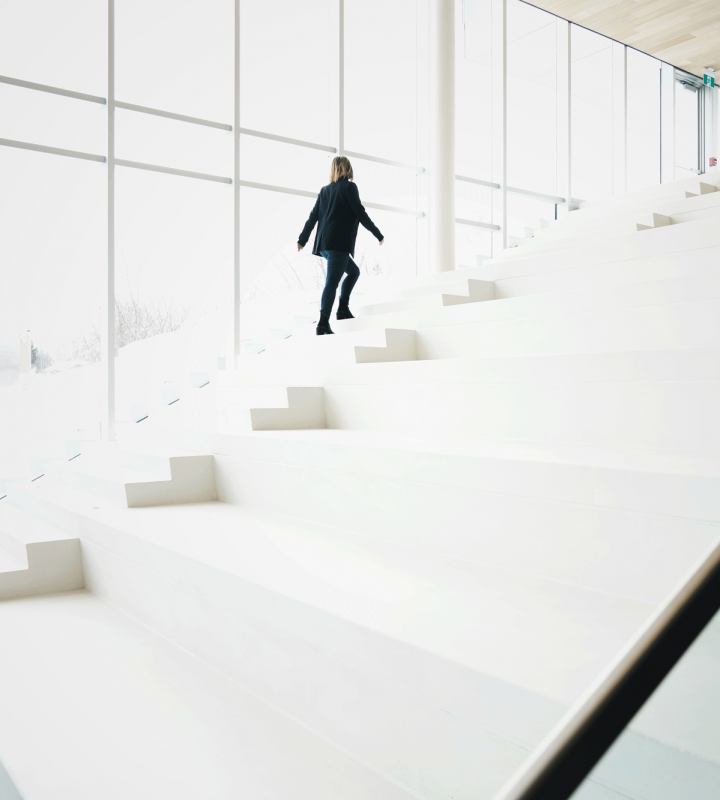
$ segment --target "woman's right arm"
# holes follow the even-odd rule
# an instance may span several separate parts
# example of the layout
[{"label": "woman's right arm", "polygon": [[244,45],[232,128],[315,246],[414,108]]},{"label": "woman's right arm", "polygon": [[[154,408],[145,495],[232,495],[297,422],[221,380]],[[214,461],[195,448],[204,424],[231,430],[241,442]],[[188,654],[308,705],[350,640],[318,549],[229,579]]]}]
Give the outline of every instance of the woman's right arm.
[{"label": "woman's right arm", "polygon": [[319,194],[316,202],[304,227],[298,240],[298,250],[302,250],[307,243],[314,227],[317,222],[319,214]]}]

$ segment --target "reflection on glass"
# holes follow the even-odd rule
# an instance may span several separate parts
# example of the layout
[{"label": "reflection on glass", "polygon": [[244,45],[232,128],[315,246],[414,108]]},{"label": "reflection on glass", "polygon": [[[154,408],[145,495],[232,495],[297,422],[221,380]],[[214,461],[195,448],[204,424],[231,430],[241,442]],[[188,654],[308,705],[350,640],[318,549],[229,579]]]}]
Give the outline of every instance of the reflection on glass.
[{"label": "reflection on glass", "polygon": [[104,97],[107,90],[107,3],[96,0],[64,0],[58,3],[46,0],[22,0],[18,2],[0,2],[0,74],[21,80],[39,83]]},{"label": "reflection on glass", "polygon": [[456,256],[457,268],[464,268],[478,266],[486,259],[490,258],[492,254],[492,234],[490,230],[458,223],[456,227]]},{"label": "reflection on glass", "polygon": [[115,83],[115,91],[117,100],[231,124],[233,113],[234,17],[234,4],[225,0],[204,0],[200,3],[189,0],[124,0],[115,3]]},{"label": "reflection on glass", "polygon": [[233,140],[231,132],[222,130],[121,109],[116,109],[116,154],[117,158],[227,177],[232,177]]},{"label": "reflection on glass", "polygon": [[627,190],[632,191],[660,183],[660,61],[628,47],[627,52]]},{"label": "reflection on glass", "polygon": [[240,179],[261,183],[315,192],[328,182],[331,162],[335,154],[246,135],[240,135]]},{"label": "reflection on glass", "polygon": [[557,69],[556,17],[518,0],[508,0],[508,40],[507,51],[508,185],[553,195],[557,194],[556,181],[556,141]]},{"label": "reflection on glass", "polygon": [[105,172],[102,164],[0,147],[0,172],[3,176],[3,190],[0,194],[0,216],[4,226],[0,243],[1,284],[0,305],[0,496],[8,481],[40,475],[48,462],[74,455],[79,440],[96,438],[100,417],[99,396],[101,376],[99,368],[99,297],[107,249],[105,233]]},{"label": "reflection on glass", "polygon": [[524,195],[508,193],[508,237],[510,246],[517,244],[520,239],[533,237],[535,231],[542,228],[548,227],[555,218],[555,205],[551,202]]},{"label": "reflection on glass", "polygon": [[571,28],[571,134],[572,186],[573,196],[587,200],[611,195],[613,191],[613,135],[612,116],[613,70],[611,40],[573,24]]},{"label": "reflection on glass", "polygon": [[720,693],[720,614],[717,614],[684,655],[575,793],[572,800],[623,800],[627,798],[641,798],[645,800],[677,800],[681,798],[696,800],[718,800],[720,794]]},{"label": "reflection on glass", "polygon": [[355,181],[358,185],[362,201],[374,202],[406,209],[414,210],[416,203],[416,173],[411,170],[387,166],[362,159],[352,159]]},{"label": "reflection on glass", "polygon": [[335,22],[336,4],[331,0],[277,0],[271,3],[254,0],[240,0],[241,24],[240,58],[241,126],[247,128],[326,145],[332,144],[335,138],[337,101],[337,26]]},{"label": "reflection on glass", "polygon": [[492,166],[492,124],[491,108],[492,104],[491,55],[491,0],[463,0],[461,10],[455,11],[462,20],[462,37],[456,43],[456,172],[461,175],[487,180],[491,180]]},{"label": "reflection on glass", "polygon": [[106,110],[104,105],[37,91],[33,91],[7,84],[0,84],[0,137],[59,148],[76,150],[99,155],[104,154],[106,149]]},{"label": "reflection on glass", "polygon": [[[226,232],[232,229],[232,187],[228,185],[119,167],[116,171],[116,402],[118,422],[130,425],[150,413],[153,424],[166,412],[169,390],[192,393],[194,377],[202,373],[211,375],[218,369],[218,358],[226,357],[226,340],[229,334],[232,288],[232,239]],[[184,414],[193,405],[189,399],[172,411]]]},{"label": "reflection on glass", "polygon": [[417,3],[413,0],[345,0],[345,145],[348,150],[381,157],[399,162],[415,164],[417,155],[416,137],[418,64],[417,51]]}]

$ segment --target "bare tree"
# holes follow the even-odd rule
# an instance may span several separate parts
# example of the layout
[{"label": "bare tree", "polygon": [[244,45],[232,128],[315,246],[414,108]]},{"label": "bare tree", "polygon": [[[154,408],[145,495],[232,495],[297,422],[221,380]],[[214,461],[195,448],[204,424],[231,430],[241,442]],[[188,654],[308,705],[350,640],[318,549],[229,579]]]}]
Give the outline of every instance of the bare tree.
[{"label": "bare tree", "polygon": [[[133,342],[161,334],[176,331],[187,319],[190,312],[187,308],[177,309],[171,303],[165,302],[152,304],[141,301],[140,297],[131,292],[129,298],[115,301],[115,355],[121,347]],[[101,337],[98,329],[94,324],[89,331],[81,333],[72,343],[70,358],[95,363],[101,359]]]}]

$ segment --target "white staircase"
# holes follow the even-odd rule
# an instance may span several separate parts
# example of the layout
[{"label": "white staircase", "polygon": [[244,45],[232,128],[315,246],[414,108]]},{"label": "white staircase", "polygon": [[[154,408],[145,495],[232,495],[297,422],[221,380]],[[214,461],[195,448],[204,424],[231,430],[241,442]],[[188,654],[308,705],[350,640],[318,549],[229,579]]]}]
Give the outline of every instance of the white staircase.
[{"label": "white staircase", "polygon": [[[124,427],[116,444],[91,446],[40,480],[11,487],[9,512],[81,543],[86,592],[0,606],[0,629],[13,655],[0,668],[0,711],[23,719],[13,738],[0,730],[0,760],[26,800],[45,799],[43,781],[71,781],[73,798],[127,797],[129,776],[139,776],[132,797],[172,797],[393,798],[488,800],[720,535],[720,206],[711,176],[586,206],[500,257],[460,271],[426,276],[360,310],[356,319],[332,323],[336,336],[268,337],[265,350],[179,400],[160,417]],[[649,776],[647,800],[673,800],[677,787],[662,778],[670,767],[682,777],[684,797],[715,798],[720,784],[720,756],[699,704],[720,702],[720,682],[698,661],[693,692],[666,703],[673,725],[651,716],[627,733],[627,756],[606,763],[582,800],[636,798],[633,769]],[[32,732],[59,725],[65,707],[52,694],[54,675],[65,676],[63,702],[80,704],[89,733],[75,727],[58,752]],[[37,665],[27,641],[31,632],[53,652],[67,642],[55,667]],[[48,766],[42,778],[27,767],[22,753],[38,746]],[[95,752],[98,767],[82,770],[79,755]],[[55,608],[63,620],[55,631],[49,623]],[[717,630],[708,650],[720,659]],[[88,687],[78,677],[85,669],[95,676]],[[94,651],[92,630],[108,649]]]}]

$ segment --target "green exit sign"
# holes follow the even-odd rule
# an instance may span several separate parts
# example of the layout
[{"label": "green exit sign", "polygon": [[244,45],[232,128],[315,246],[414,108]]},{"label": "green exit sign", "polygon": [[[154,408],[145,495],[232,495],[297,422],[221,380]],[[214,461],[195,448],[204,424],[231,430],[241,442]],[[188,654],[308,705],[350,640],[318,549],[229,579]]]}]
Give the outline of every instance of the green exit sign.
[{"label": "green exit sign", "polygon": [[715,80],[713,76],[706,73],[705,73],[703,77],[704,77],[704,85],[711,86],[709,87],[714,87],[715,85]]}]

